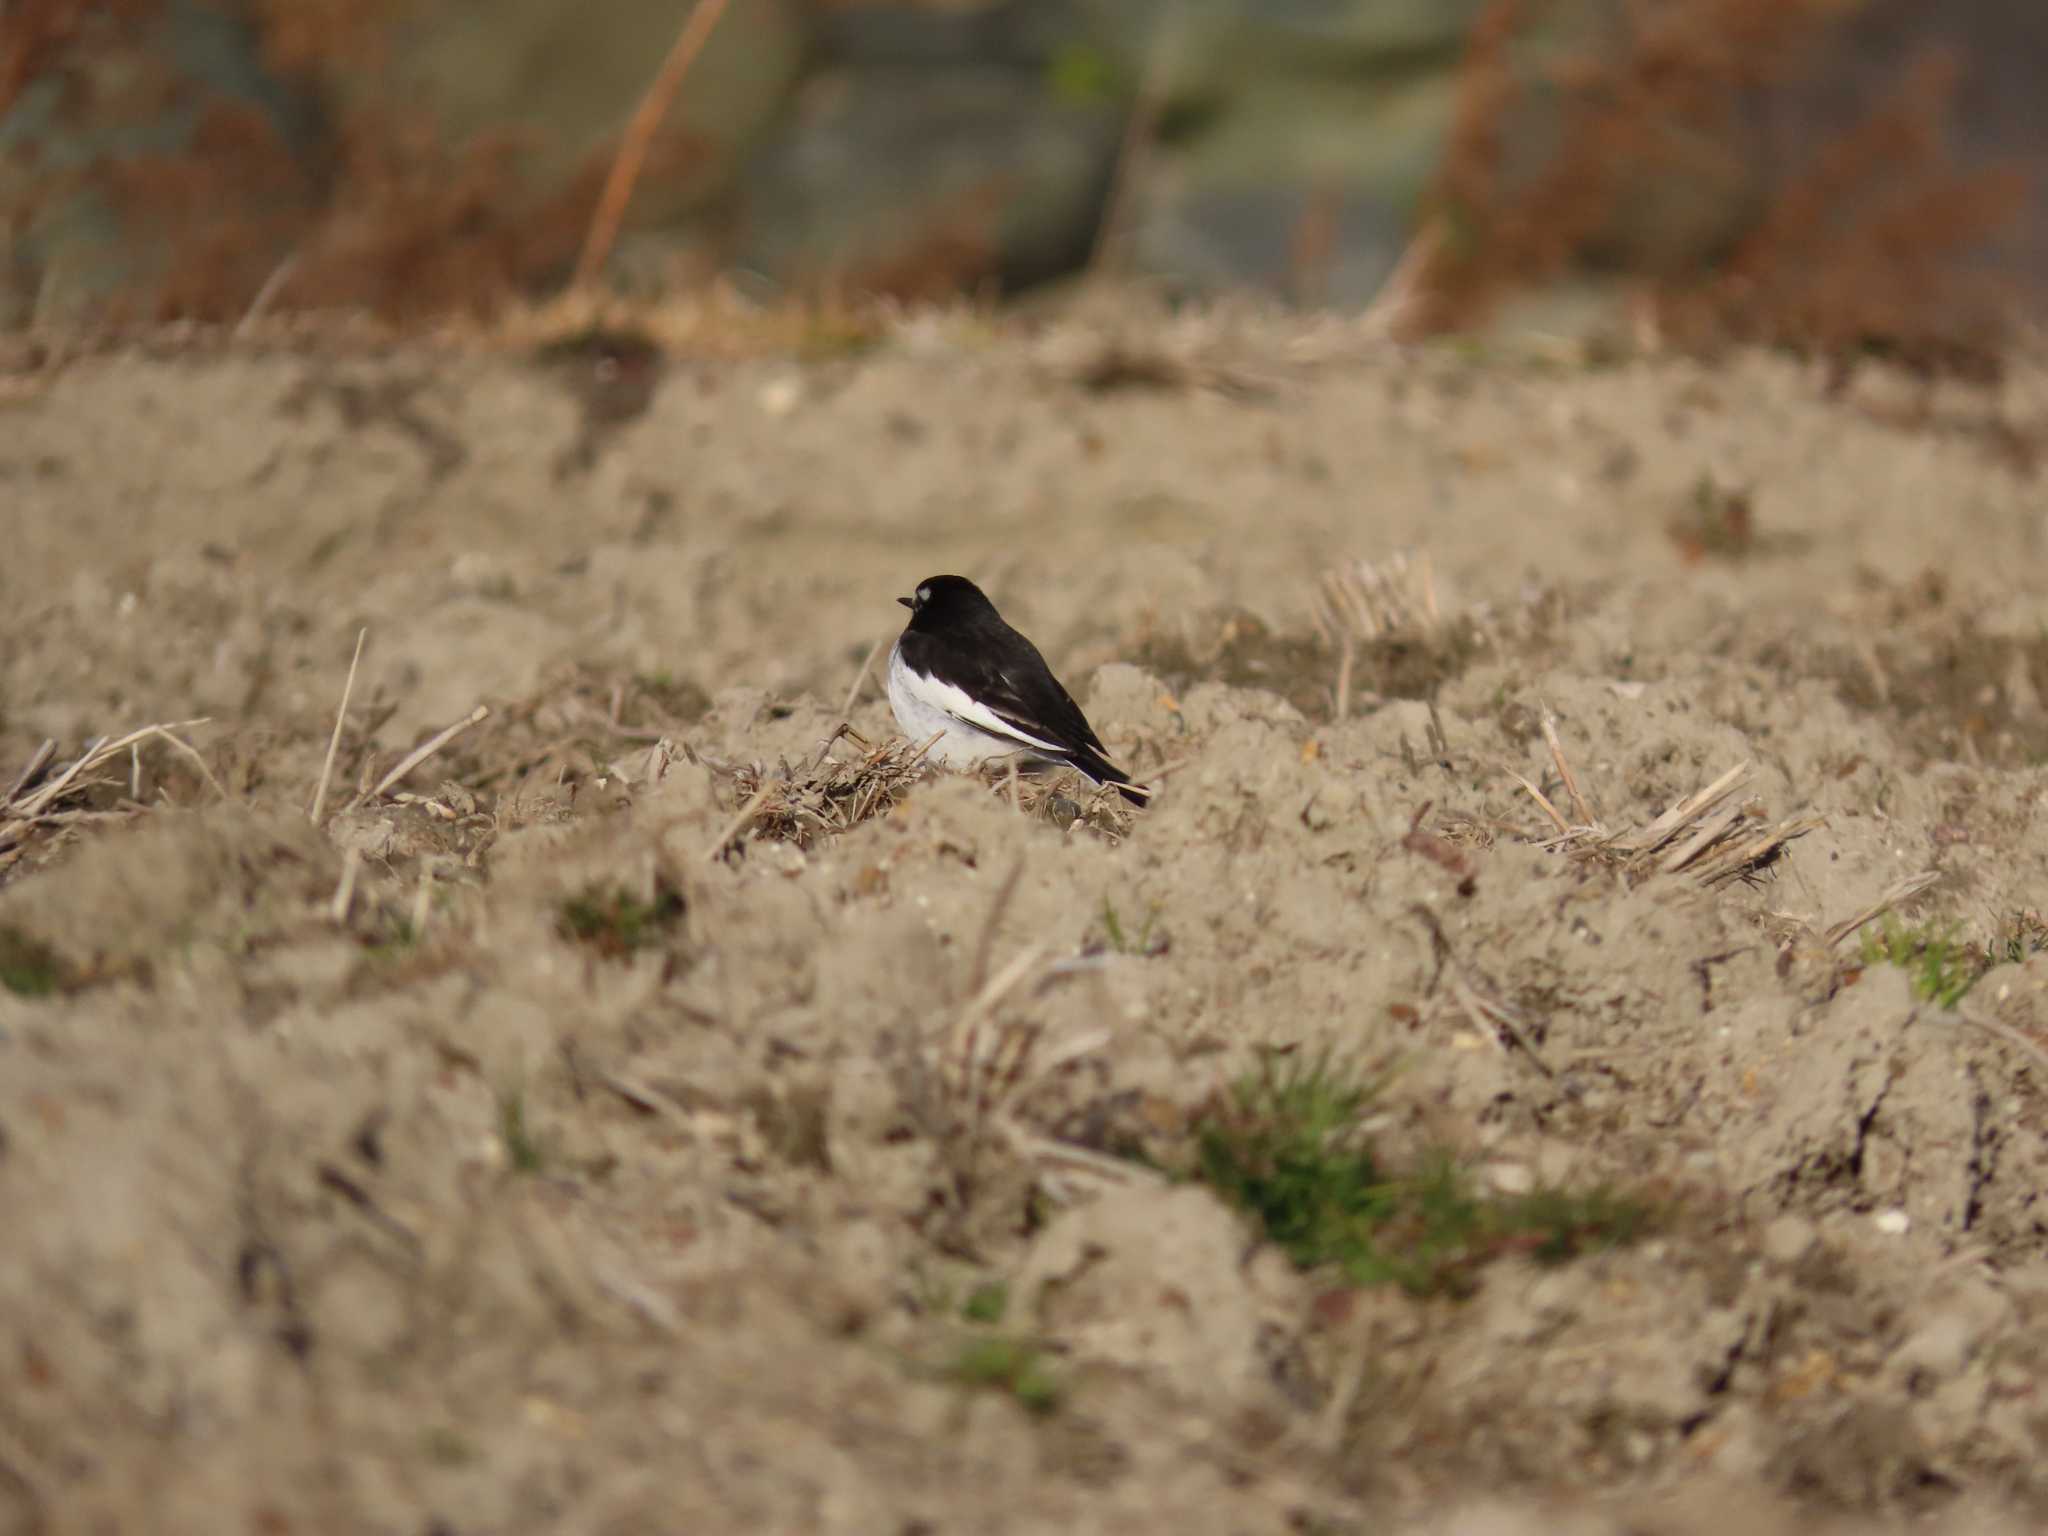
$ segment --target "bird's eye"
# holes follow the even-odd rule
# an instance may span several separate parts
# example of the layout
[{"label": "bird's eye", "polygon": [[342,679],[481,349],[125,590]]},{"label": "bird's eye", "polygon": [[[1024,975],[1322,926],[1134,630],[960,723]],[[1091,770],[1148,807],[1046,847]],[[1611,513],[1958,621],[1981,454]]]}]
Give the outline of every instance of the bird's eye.
[{"label": "bird's eye", "polygon": [[929,602],[931,598],[931,589],[927,586],[923,586],[917,589],[916,596],[917,602],[921,605]]}]

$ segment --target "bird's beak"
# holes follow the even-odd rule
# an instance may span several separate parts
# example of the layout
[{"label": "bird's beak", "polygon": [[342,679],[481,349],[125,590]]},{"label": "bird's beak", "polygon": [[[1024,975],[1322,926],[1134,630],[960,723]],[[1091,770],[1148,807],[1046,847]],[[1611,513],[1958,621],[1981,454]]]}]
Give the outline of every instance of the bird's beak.
[{"label": "bird's beak", "polygon": [[915,610],[915,604],[912,598],[904,597],[899,597],[897,600],[901,605],[909,609]]}]

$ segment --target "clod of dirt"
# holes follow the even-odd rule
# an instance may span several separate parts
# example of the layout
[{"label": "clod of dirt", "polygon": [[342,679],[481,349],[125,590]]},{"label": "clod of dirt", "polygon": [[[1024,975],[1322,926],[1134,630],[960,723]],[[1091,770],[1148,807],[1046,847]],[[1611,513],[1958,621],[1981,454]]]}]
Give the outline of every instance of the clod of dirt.
[{"label": "clod of dirt", "polygon": [[1246,1234],[1238,1218],[1208,1191],[1188,1186],[1164,1194],[1148,1185],[1113,1192],[1060,1216],[1034,1243],[1012,1288],[1021,1320],[1082,1358],[1150,1373],[1183,1397],[1241,1402],[1271,1381],[1264,1340],[1266,1319],[1299,1303],[1284,1266],[1257,1266],[1258,1286],[1244,1262]]},{"label": "clod of dirt", "polygon": [[1133,663],[1156,676],[1174,693],[1182,693],[1199,681],[1217,681],[1234,686],[1259,688],[1280,695],[1308,718],[1321,718],[1330,715],[1336,661],[1310,637],[1278,635],[1256,616],[1240,611],[1175,635],[1155,632],[1143,638],[1130,656]]},{"label": "clod of dirt", "polygon": [[1987,634],[1972,617],[1958,612],[1951,622],[1925,634],[1891,634],[1835,661],[1844,702],[1891,723],[1902,740],[1927,759],[1975,758],[2004,765],[2034,764],[2048,758],[2048,633],[2026,636]]}]

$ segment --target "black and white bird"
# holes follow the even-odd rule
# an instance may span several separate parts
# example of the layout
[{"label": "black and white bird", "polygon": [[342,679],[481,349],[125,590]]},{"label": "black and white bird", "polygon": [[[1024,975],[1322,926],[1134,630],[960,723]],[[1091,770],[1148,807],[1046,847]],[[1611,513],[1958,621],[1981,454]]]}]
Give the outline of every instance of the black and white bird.
[{"label": "black and white bird", "polygon": [[1143,806],[1149,793],[1108,761],[1103,745],[1076,703],[1055,677],[1034,645],[1002,619],[993,604],[973,582],[956,575],[939,575],[919,583],[914,596],[897,600],[912,611],[910,621],[891,652],[886,689],[898,726],[916,743],[938,736],[928,756],[945,766],[962,770],[1004,757],[1075,768],[1096,784],[1111,783],[1131,802]]}]

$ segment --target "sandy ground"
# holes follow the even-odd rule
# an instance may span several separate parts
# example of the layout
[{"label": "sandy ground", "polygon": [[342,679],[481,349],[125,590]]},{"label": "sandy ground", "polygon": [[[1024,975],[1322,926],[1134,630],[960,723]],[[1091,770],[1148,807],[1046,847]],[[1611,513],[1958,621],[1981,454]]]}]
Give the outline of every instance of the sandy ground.
[{"label": "sandy ground", "polygon": [[[1895,916],[1998,949],[2048,893],[2048,581],[2042,493],[2011,455],[2048,382],[2024,371],[1996,405],[1869,382],[1837,404],[1797,365],[1391,352],[1337,324],[1212,316],[1000,334],[975,321],[920,322],[858,356],[666,365],[640,415],[583,360],[288,347],[108,352],[11,376],[0,414],[0,791],[48,736],[60,768],[91,738],[182,720],[207,769],[152,741],[0,856],[0,1172],[0,1531],[1640,1532],[2024,1529],[2048,1516],[2048,961],[2021,943],[1951,1011],[1837,931],[1913,875],[1936,877]],[[1369,1128],[1383,1151],[1447,1146],[1494,1188],[1618,1186],[1658,1203],[1652,1236],[1558,1266],[1502,1254],[1455,1300],[1300,1273],[1207,1189],[1157,1174],[1214,1095],[1264,1059],[1331,1050],[1384,1079]],[[972,574],[1061,670],[1122,762],[1166,774],[1151,812],[1065,819],[958,776],[910,783],[847,831],[786,815],[727,834],[753,785],[860,763],[841,705],[918,577]],[[1624,834],[1744,763],[1739,831],[1825,818],[1747,881],[1563,846],[1517,773],[1577,819],[1541,732],[1546,712],[1600,826]],[[1356,648],[1348,677],[1311,622],[1323,571],[1426,552],[1440,618]],[[989,1337],[1030,1341],[1057,1393],[963,1380],[962,1351]],[[359,629],[369,631],[321,829],[306,819]],[[492,713],[383,795],[370,792],[408,747],[485,703]],[[847,719],[878,744],[891,724],[870,678]],[[620,892],[645,905],[637,949],[601,917]],[[1006,1288],[1000,1324],[967,1302]]]}]

